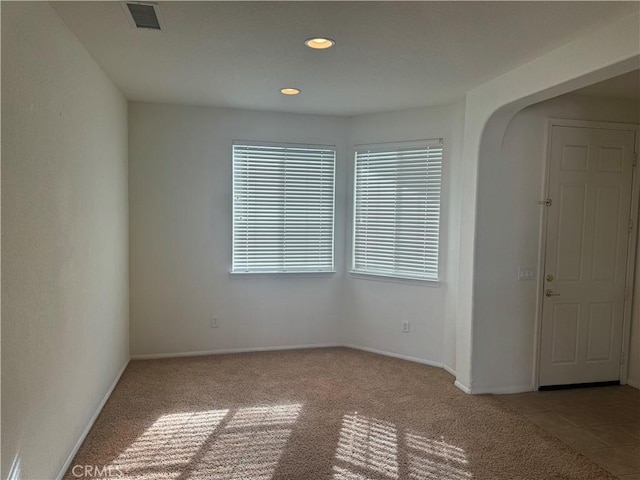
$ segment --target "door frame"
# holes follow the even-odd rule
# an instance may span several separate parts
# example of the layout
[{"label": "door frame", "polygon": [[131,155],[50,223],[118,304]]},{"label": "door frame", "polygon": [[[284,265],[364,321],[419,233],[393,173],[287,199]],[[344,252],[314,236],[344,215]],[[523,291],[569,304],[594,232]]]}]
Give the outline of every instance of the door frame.
[{"label": "door frame", "polygon": [[[546,242],[548,215],[547,208],[543,205],[549,194],[552,128],[556,126],[630,131],[635,133],[634,151],[637,163],[640,146],[640,125],[636,124],[554,118],[547,118],[544,139],[543,179],[542,183],[540,223],[538,258],[538,278],[536,296],[536,308],[534,330],[533,388],[536,392],[539,387],[540,359],[542,328],[542,321],[545,283],[544,274],[546,254]],[[633,228],[628,240],[627,253],[627,266],[625,280],[625,286],[627,293],[624,305],[622,339],[622,360],[620,366],[620,384],[626,384],[628,380],[630,337],[632,310],[634,299],[634,284],[637,250],[637,244],[639,224],[640,190],[640,164],[632,171],[632,191],[630,217],[633,221]]]}]

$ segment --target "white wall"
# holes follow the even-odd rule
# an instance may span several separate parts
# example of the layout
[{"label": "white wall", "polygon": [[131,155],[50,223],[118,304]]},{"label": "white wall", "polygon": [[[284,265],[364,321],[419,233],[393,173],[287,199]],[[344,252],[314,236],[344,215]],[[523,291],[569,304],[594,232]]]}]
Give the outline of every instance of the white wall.
[{"label": "white wall", "polygon": [[[464,103],[454,105],[440,106],[395,112],[365,115],[352,118],[349,133],[350,152],[349,173],[349,198],[352,198],[353,176],[353,146],[372,143],[395,142],[437,138],[444,138],[443,186],[441,212],[440,267],[440,282],[436,284],[406,281],[391,281],[358,275],[349,275],[345,280],[344,302],[347,321],[344,340],[349,344],[390,352],[455,367],[455,305],[456,297],[448,294],[456,291],[457,269],[457,240],[459,236],[459,191],[455,178],[457,174],[460,156]],[[351,229],[347,237],[347,269],[351,268]],[[401,332],[402,321],[410,321],[410,334]],[[352,206],[350,202],[348,218],[352,217]]]},{"label": "white wall", "polygon": [[476,250],[476,233],[483,227],[477,221],[478,172],[500,157],[503,137],[508,123],[517,112],[531,105],[638,68],[640,60],[640,45],[638,38],[640,17],[634,12],[608,25],[590,32],[538,58],[516,68],[467,92],[465,103],[463,150],[459,180],[462,192],[460,222],[458,297],[456,317],[456,385],[468,392],[494,391],[474,379],[476,372],[491,370],[491,361],[476,355],[476,345],[482,341],[475,338],[476,332],[490,330],[496,338],[504,335],[494,324],[494,318],[477,316],[475,310],[477,275],[475,263],[478,257]]},{"label": "white wall", "polygon": [[446,282],[446,294],[444,326],[443,351],[442,361],[445,367],[454,372],[456,371],[457,325],[458,314],[459,280],[460,267],[459,260],[462,196],[463,196],[461,179],[463,174],[462,165],[462,154],[465,113],[464,99],[454,106],[452,114],[452,120],[450,148],[450,162],[448,179],[445,179],[449,193],[447,202],[449,207],[444,213],[447,217],[448,226],[446,235],[447,241],[446,251],[447,255],[445,276]]},{"label": "white wall", "polygon": [[504,137],[500,157],[488,163],[479,171],[476,246],[476,286],[475,317],[490,320],[491,328],[477,328],[474,334],[474,356],[482,360],[484,368],[475,372],[474,383],[484,389],[499,390],[525,390],[533,388],[534,328],[537,300],[537,281],[517,281],[518,266],[538,266],[542,207],[537,202],[543,198],[543,167],[545,158],[547,118],[558,118],[637,123],[640,113],[637,102],[572,95],[566,95],[528,107],[517,114],[509,124]]},{"label": "white wall", "polygon": [[[449,238],[458,239],[459,191],[452,179],[460,156],[463,104],[348,118],[132,103],[129,110],[131,309],[131,348],[134,355],[145,355],[317,344],[348,344],[388,351],[454,367],[455,351],[455,296],[446,296],[454,290],[457,268],[457,248],[449,248]],[[336,145],[338,150],[336,178],[336,273],[332,275],[230,275],[231,243],[231,148],[233,140],[252,140]],[[373,281],[344,274],[350,268],[353,144],[445,137],[445,160],[443,188],[441,258],[442,281],[433,287],[417,282]],[[411,321],[411,334],[401,334],[401,320]],[[220,326],[212,329],[209,322],[211,315],[219,316]]]},{"label": "white wall", "polygon": [[631,322],[630,343],[629,358],[628,384],[640,389],[640,241],[637,246],[636,257],[636,267],[634,283],[632,319]]},{"label": "white wall", "polygon": [[6,478],[13,464],[22,472],[14,478],[55,478],[119,372],[128,360],[127,157],[127,104],[122,96],[47,2],[2,2],[2,417],[2,478]]},{"label": "white wall", "polygon": [[[286,114],[137,103],[130,103],[129,119],[131,314],[131,354],[152,354],[314,344],[335,344],[341,341],[341,294],[344,260],[346,119],[338,117]],[[231,149],[233,140],[246,140],[336,145],[338,153],[336,175],[336,273],[329,275],[231,275],[232,175]],[[211,329],[209,320],[212,315],[218,316],[220,327]]]}]

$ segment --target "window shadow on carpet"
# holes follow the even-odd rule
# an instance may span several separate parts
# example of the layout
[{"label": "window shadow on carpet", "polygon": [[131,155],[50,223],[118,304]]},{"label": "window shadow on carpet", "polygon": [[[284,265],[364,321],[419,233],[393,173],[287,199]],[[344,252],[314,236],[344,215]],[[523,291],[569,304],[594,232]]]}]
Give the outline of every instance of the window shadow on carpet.
[{"label": "window shadow on carpet", "polygon": [[121,479],[154,480],[211,479],[234,478],[252,480],[263,480],[270,479],[282,453],[301,408],[300,404],[240,408],[234,410],[224,409],[163,415],[106,468]]},{"label": "window shadow on carpet", "polygon": [[432,439],[412,431],[401,431],[392,423],[355,413],[344,416],[341,430],[333,476],[333,480],[362,480],[369,479],[368,473],[372,472],[391,480],[402,478],[419,479],[466,480],[473,478],[471,473],[466,468],[468,461],[463,449],[447,443],[443,440]]},{"label": "window shadow on carpet", "polygon": [[[131,480],[201,480],[208,479],[269,480],[273,477],[303,407],[299,402],[279,405],[174,413],[161,416],[141,435],[109,464],[101,468],[101,474]],[[417,432],[397,428],[393,423],[354,412],[343,415],[331,475],[334,480],[358,480],[381,479],[396,480],[400,478],[454,480],[471,480],[473,475],[465,469],[468,462],[463,449],[439,439],[429,438]]]}]

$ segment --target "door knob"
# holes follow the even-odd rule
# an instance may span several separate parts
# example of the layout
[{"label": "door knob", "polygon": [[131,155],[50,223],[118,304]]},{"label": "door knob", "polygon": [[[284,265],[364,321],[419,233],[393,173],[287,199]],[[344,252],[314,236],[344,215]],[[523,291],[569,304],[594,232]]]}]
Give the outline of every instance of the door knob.
[{"label": "door knob", "polygon": [[560,294],[552,292],[554,291],[550,289],[548,289],[545,291],[545,295],[548,297],[556,296],[560,296]]}]

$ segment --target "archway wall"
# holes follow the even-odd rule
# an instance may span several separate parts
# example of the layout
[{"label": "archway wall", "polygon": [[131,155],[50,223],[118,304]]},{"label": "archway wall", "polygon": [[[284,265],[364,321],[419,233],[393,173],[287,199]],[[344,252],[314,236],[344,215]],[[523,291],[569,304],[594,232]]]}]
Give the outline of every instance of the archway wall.
[{"label": "archway wall", "polygon": [[[478,318],[491,318],[493,329],[485,328],[475,331],[479,349],[488,345],[492,351],[483,352],[492,365],[474,378],[480,382],[496,382],[491,376],[496,371],[500,371],[503,361],[511,367],[502,371],[500,380],[504,382],[503,388],[531,390],[533,369],[537,361],[534,343],[538,338],[536,327],[540,315],[538,295],[544,273],[539,256],[544,240],[541,235],[546,208],[537,202],[545,198],[547,138],[548,118],[556,118],[637,124],[640,120],[640,103],[636,101],[568,94],[537,103],[518,112],[508,124],[498,157],[493,161],[484,163],[478,174],[477,224],[482,227],[476,231],[476,272],[483,275],[475,284],[476,298],[474,309]],[[518,280],[518,267],[532,267],[536,273],[535,281]],[[508,343],[497,350],[492,344],[492,339],[483,337],[485,334],[494,335],[497,328],[500,337],[509,339]],[[495,351],[501,356],[492,356]]]},{"label": "archway wall", "polygon": [[635,13],[577,39],[468,92],[466,97],[464,138],[460,180],[462,187],[459,264],[456,358],[456,384],[462,389],[471,393],[520,391],[532,389],[531,361],[517,362],[522,339],[516,338],[508,327],[511,321],[510,315],[496,315],[496,310],[485,305],[501,305],[501,286],[518,280],[513,275],[506,279],[481,260],[481,256],[502,251],[507,246],[499,233],[484,235],[493,226],[478,224],[479,192],[487,190],[503,195],[502,202],[509,203],[509,190],[486,179],[480,172],[502,161],[502,143],[507,125],[517,112],[530,105],[561,95],[590,84],[640,68],[640,17]]}]

